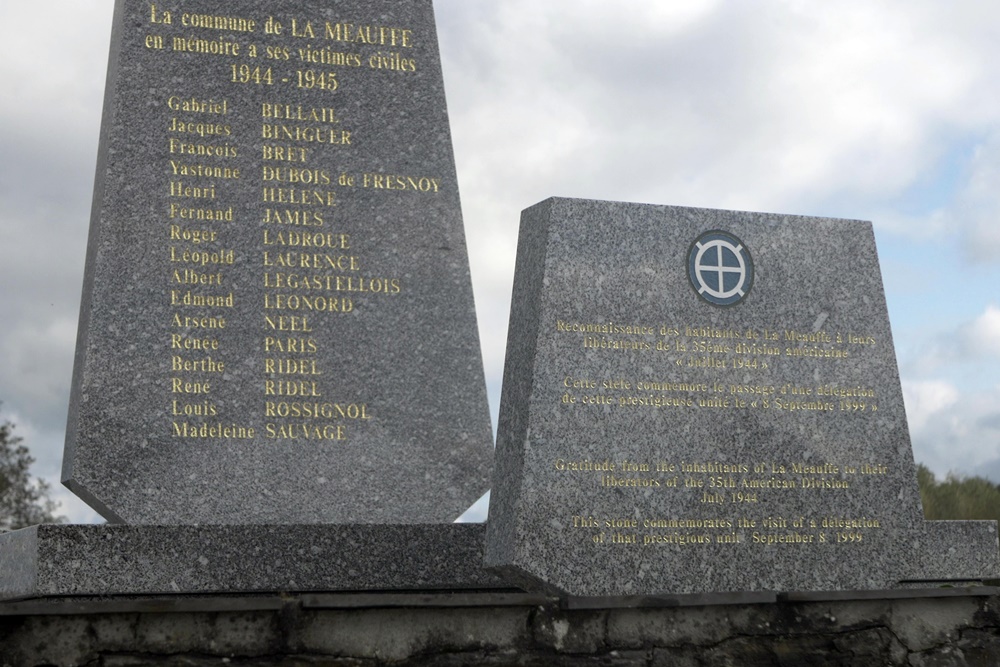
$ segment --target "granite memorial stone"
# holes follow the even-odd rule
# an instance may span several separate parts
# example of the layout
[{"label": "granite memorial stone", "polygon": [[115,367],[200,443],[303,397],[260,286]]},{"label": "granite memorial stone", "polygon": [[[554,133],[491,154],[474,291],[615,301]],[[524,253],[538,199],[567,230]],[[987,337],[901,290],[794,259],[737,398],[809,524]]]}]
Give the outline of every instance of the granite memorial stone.
[{"label": "granite memorial stone", "polygon": [[112,522],[169,524],[442,522],[454,520],[488,488],[492,459],[491,430],[431,0],[272,0],[257,2],[118,0],[115,16],[63,475],[66,485]]},{"label": "granite memorial stone", "polygon": [[556,198],[525,210],[521,222],[485,561],[521,583],[579,596],[643,595],[754,591],[824,591],[892,588],[908,581],[966,581],[998,576],[996,522],[924,522],[872,227],[861,221],[565,199]]}]

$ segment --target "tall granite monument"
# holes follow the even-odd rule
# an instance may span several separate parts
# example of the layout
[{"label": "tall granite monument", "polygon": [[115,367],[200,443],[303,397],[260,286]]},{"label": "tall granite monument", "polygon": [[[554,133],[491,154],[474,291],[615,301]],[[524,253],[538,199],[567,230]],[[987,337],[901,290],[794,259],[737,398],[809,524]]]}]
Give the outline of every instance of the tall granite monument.
[{"label": "tall granite monument", "polygon": [[763,591],[823,591],[894,588],[907,582],[969,581],[999,576],[996,522],[924,522],[872,227],[860,221],[564,199],[556,198],[531,207],[522,215],[497,445],[497,463],[487,531],[486,562],[522,583],[580,596],[601,596]]},{"label": "tall granite monument", "polygon": [[256,2],[118,0],[116,7],[63,475],[65,484],[112,522],[169,524],[442,522],[453,520],[488,488],[492,459],[491,430],[431,0],[272,0]]}]

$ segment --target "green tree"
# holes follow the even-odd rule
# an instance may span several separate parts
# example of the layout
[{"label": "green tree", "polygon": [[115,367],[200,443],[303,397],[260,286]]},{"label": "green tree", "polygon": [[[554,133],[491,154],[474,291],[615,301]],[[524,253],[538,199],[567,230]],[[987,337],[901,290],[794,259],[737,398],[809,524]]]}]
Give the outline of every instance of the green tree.
[{"label": "green tree", "polygon": [[33,480],[29,473],[29,469],[34,460],[21,438],[13,435],[14,425],[8,421],[0,422],[0,533],[42,523],[60,523],[65,519],[54,514],[57,504],[49,498],[50,489],[48,484],[42,480]]},{"label": "green tree", "polygon": [[986,479],[978,477],[961,477],[950,473],[943,481],[937,481],[933,473],[922,464],[917,467],[917,475],[925,516],[929,520],[1000,520],[1000,487]]}]

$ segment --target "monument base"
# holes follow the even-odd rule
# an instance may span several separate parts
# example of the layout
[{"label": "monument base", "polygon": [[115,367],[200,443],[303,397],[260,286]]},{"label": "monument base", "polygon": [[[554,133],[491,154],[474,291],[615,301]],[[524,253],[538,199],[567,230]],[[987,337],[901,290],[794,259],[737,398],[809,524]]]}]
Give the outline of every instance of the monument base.
[{"label": "monument base", "polygon": [[[391,591],[528,591],[558,596],[517,573],[486,568],[483,557],[486,526],[480,524],[374,525],[341,524],[285,526],[191,526],[41,525],[0,535],[0,600],[79,597],[284,593]],[[580,608],[615,606],[730,604],[772,602],[783,596],[806,595],[808,599],[852,599],[941,585],[968,585],[995,578],[1000,570],[1000,554],[993,522],[965,521],[931,521],[918,535],[906,536],[915,547],[901,566],[906,578],[879,586],[861,586],[852,591],[835,591],[806,586],[797,589],[679,593],[670,590],[670,581],[636,596],[560,596],[564,607]]]},{"label": "monument base", "polygon": [[[924,521],[917,529],[897,529],[891,533],[892,550],[880,555],[880,561],[871,560],[863,563],[848,561],[821,568],[805,556],[780,573],[787,586],[778,587],[761,584],[766,575],[754,574],[755,584],[747,580],[728,579],[724,587],[720,579],[683,586],[678,581],[698,581],[698,568],[704,565],[692,559],[676,561],[671,565],[675,578],[665,578],[641,592],[627,595],[579,596],[569,595],[535,576],[517,563],[510,564],[492,563],[487,557],[488,570],[499,574],[512,585],[528,590],[577,601],[571,604],[608,604],[612,601],[630,600],[643,605],[652,600],[677,600],[697,604],[729,604],[728,599],[740,602],[766,602],[782,595],[804,595],[829,599],[856,599],[869,593],[881,595],[895,591],[941,586],[963,586],[1000,578],[1000,551],[995,521]],[[850,582],[838,587],[833,581]]]},{"label": "monument base", "polygon": [[0,600],[61,596],[94,596],[280,592],[465,589],[504,589],[512,586],[483,568],[483,524],[361,525],[330,525],[264,526],[251,525],[217,526],[49,525],[37,526],[0,535]]},{"label": "monument base", "polygon": [[[271,665],[308,664],[489,665],[773,664],[776,655],[786,664],[804,664],[821,655],[825,665],[885,664],[890,665],[930,664],[957,656],[967,664],[996,664],[1000,659],[1000,588],[984,586],[913,588],[919,584],[902,582],[891,591],[778,592],[578,598],[525,593],[483,567],[484,526],[480,524],[426,525],[204,526],[44,525],[0,535],[0,657],[5,664],[27,665],[235,664]],[[912,554],[911,570],[929,578],[994,567],[996,547],[978,564],[962,560],[963,549],[930,550],[932,544],[958,545],[982,538],[982,522],[929,522],[925,546]]]}]

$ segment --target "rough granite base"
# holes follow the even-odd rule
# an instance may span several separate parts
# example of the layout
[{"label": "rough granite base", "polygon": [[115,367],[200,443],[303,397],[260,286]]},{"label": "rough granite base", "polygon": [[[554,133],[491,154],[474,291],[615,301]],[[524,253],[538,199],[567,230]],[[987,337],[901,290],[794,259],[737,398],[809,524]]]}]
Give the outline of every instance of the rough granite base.
[{"label": "rough granite base", "polygon": [[[43,525],[0,535],[0,600],[55,598],[128,600],[144,596],[237,596],[267,593],[321,593],[379,595],[384,605],[387,592],[448,592],[453,603],[455,592],[489,592],[495,597],[515,591],[523,581],[483,566],[485,524],[417,525],[364,525],[254,526],[189,526]],[[927,522],[926,548],[917,548],[908,564],[913,579],[882,591],[760,591],[752,593],[729,593],[600,597],[561,596],[560,604],[568,609],[751,604],[770,603],[783,599],[811,600],[927,596],[936,582],[973,583],[983,578],[975,573],[996,570],[997,553],[982,549],[980,563],[966,563],[960,550],[932,550],[930,544],[963,544],[983,538],[984,522],[948,522]],[[968,572],[967,582],[955,581],[955,572]],[[940,593],[957,589],[937,588]]]},{"label": "rough granite base", "polygon": [[43,525],[0,535],[0,600],[53,596],[93,596],[278,592],[465,589],[503,589],[511,586],[482,567],[484,526],[479,524],[437,525],[179,526]]}]

